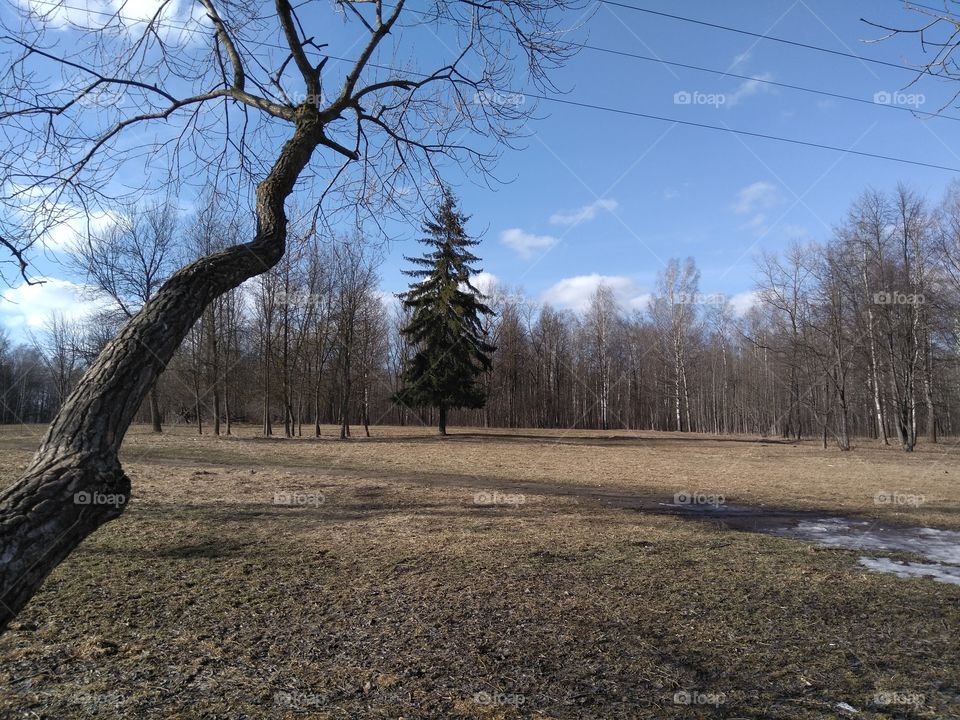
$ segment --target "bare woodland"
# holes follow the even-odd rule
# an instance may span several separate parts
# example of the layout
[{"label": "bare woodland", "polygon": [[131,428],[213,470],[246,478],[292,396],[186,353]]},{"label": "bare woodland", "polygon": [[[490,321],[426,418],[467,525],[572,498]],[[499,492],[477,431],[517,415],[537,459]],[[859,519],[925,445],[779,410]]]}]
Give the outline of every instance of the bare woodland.
[{"label": "bare woodland", "polygon": [[[88,327],[54,316],[32,346],[2,346],[0,388],[13,400],[0,411],[4,422],[51,422],[23,477],[0,492],[0,629],[4,629],[53,569],[91,532],[122,513],[126,504],[76,504],[77,492],[130,498],[131,484],[117,457],[132,422],[194,423],[199,433],[230,434],[233,423],[259,423],[264,435],[319,435],[323,424],[335,423],[340,439],[378,423],[433,424],[428,412],[390,403],[411,353],[398,330],[404,319],[379,291],[378,269],[385,218],[417,219],[435,203],[446,163],[466,164],[482,182],[534,109],[496,101],[504,89],[530,82],[550,88],[550,72],[571,54],[562,32],[582,20],[564,0],[439,1],[424,9],[374,2],[335,2],[342,36],[323,39],[316,6],[279,0],[267,11],[258,3],[201,1],[202,11],[178,22],[166,3],[153,16],[127,21],[119,13],[84,11],[56,1],[23,12],[2,40],[13,60],[0,81],[0,126],[21,152],[3,154],[1,238],[15,274],[32,283],[28,259],[64,221],[85,222],[73,269],[104,298],[105,311]],[[553,309],[505,287],[491,291],[490,345],[496,346],[484,409],[452,413],[451,423],[515,427],[630,428],[819,438],[846,451],[860,437],[904,448],[957,433],[957,307],[960,302],[960,189],[933,202],[904,187],[860,194],[830,238],[757,261],[756,304],[741,318],[727,302],[703,295],[694,259],[668,262],[645,309],[626,307],[610,288],[600,287],[582,313]],[[117,205],[162,193],[190,192],[206,199],[192,216],[179,216],[171,202]],[[443,42],[409,62],[417,35],[428,31]],[[117,186],[114,177],[140,167],[141,187]],[[83,40],[65,48],[56,34],[66,22]],[[121,220],[93,226],[95,217]]]},{"label": "bare woodland", "polygon": [[[902,186],[893,192],[863,191],[827,242],[796,245],[781,255],[760,255],[755,261],[756,288],[752,307],[738,315],[724,295],[703,292],[694,259],[669,261],[644,309],[629,309],[608,286],[598,288],[585,311],[559,310],[507,288],[488,288],[495,315],[486,329],[495,351],[493,368],[482,378],[489,394],[486,408],[452,414],[459,424],[504,427],[639,429],[758,434],[795,439],[814,437],[845,450],[857,439],[873,439],[911,450],[917,443],[957,434],[957,329],[950,321],[960,300],[960,189],[954,189],[936,206]],[[274,269],[218,298],[195,324],[158,384],[164,421],[195,424],[198,432],[229,434],[231,423],[257,423],[265,435],[317,436],[322,424],[336,424],[347,438],[351,425],[390,424],[433,424],[432,412],[390,403],[411,352],[398,330],[405,320],[399,304],[378,289],[379,245],[359,234],[322,241],[293,232],[285,258]],[[5,368],[17,381],[10,421],[47,421],[80,374],[110,316],[82,324],[53,317],[34,348],[6,349]],[[203,208],[191,222],[194,252],[208,252],[203,229],[227,220],[209,221],[217,208]],[[111,268],[112,235],[87,249],[101,255],[96,267]],[[16,368],[38,353],[43,358],[34,372],[17,377]],[[141,421],[153,420],[152,406],[140,410]],[[145,219],[166,210],[146,208]],[[138,259],[126,272],[146,265]]]},{"label": "bare woodland", "polygon": [[[77,505],[73,496],[79,491],[129,498],[131,484],[116,457],[123,437],[155,382],[203,315],[211,328],[219,313],[207,309],[223,294],[280,263],[287,246],[287,201],[296,189],[311,201],[317,229],[330,227],[324,220],[343,207],[368,216],[407,209],[424,194],[404,190],[441,182],[438,164],[448,160],[470,165],[483,177],[528,110],[476,100],[515,80],[547,83],[547,72],[570,53],[558,40],[566,4],[560,0],[517,0],[492,4],[438,3],[430,11],[405,12],[405,3],[336,3],[353,39],[346,66],[331,62],[328,45],[309,30],[318,8],[278,0],[267,14],[258,4],[202,2],[203,11],[176,30],[166,3],[152,16],[126,23],[119,13],[86,12],[55,1],[36,10],[25,7],[4,41],[13,58],[2,84],[4,132],[24,150],[0,161],[6,210],[0,236],[27,280],[27,252],[67,217],[91,218],[121,191],[110,183],[125,163],[140,164],[144,192],[197,178],[221,180],[220,195],[239,197],[254,219],[243,238],[223,233],[207,254],[178,269],[103,348],[62,403],[24,477],[0,493],[0,540],[5,548],[0,573],[0,627],[5,627],[53,568],[94,529],[123,512],[125,504]],[[437,52],[434,66],[385,67],[373,59],[399,54],[419,27],[444,35],[455,52]],[[131,135],[155,132],[149,155],[160,162],[144,167],[142,142]],[[64,46],[55,35],[64,22],[82,37]]]}]

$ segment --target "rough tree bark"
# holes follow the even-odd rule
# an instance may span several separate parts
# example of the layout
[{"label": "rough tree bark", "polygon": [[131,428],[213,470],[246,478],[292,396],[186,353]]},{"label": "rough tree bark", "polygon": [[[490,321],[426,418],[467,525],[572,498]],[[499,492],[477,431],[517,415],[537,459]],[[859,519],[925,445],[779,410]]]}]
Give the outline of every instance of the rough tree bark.
[{"label": "rough tree bark", "polygon": [[[64,403],[22,478],[0,492],[0,633],[32,596],[52,569],[89,534],[124,511],[130,495],[130,481],[119,464],[118,451],[132,420],[171,357],[209,304],[224,293],[275,266],[285,253],[287,228],[284,205],[318,145],[334,153],[323,162],[331,182],[318,186],[321,198],[337,192],[355,193],[358,181],[346,168],[362,163],[363,190],[354,195],[356,206],[372,213],[405,207],[397,188],[428,175],[440,183],[439,159],[469,164],[480,173],[489,173],[498,155],[533,112],[510,103],[462,102],[465,97],[485,98],[513,85],[513,55],[523,55],[525,74],[543,86],[550,70],[572,54],[554,10],[572,9],[579,0],[498,0],[494,3],[440,3],[426,19],[396,26],[405,0],[394,0],[385,14],[382,0],[337,3],[337,9],[370,34],[345,74],[327,69],[326,46],[305,35],[295,7],[287,0],[274,0],[274,9],[289,55],[279,68],[267,68],[249,48],[263,41],[264,8],[254,4],[222,3],[229,16],[222,18],[215,0],[199,0],[209,23],[189,23],[212,42],[191,44],[192,53],[164,42],[153,18],[138,35],[113,32],[125,20],[118,10],[102,27],[82,28],[89,43],[68,58],[57,56],[44,34],[56,30],[49,17],[25,9],[0,37],[11,70],[0,76],[4,110],[0,115],[0,130],[25,146],[15,160],[0,162],[0,185],[16,178],[57,205],[67,196],[83,209],[107,196],[111,161],[133,161],[113,144],[133,126],[169,127],[173,120],[187,122],[178,140],[199,154],[200,167],[217,167],[232,150],[241,147],[241,161],[225,166],[258,173],[267,156],[247,162],[246,129],[231,138],[230,110],[258,112],[265,122],[281,121],[294,127],[255,193],[256,228],[252,240],[205,256],[173,274],[103,349]],[[393,38],[386,54],[396,53],[405,33],[439,21],[460,32],[459,52],[432,72],[372,65],[382,41]],[[203,106],[223,106],[223,125],[208,124],[225,139],[222,151],[189,141],[190,118]],[[29,237],[19,245],[0,239],[19,261],[26,281],[23,252],[62,220],[63,212],[48,208],[40,223],[35,215],[11,227]],[[111,104],[116,115],[83,111],[83,99],[106,88],[133,94],[126,101]],[[14,199],[0,196],[0,228],[8,226],[6,209],[22,210],[21,193]],[[202,89],[189,97],[174,97],[166,84]],[[474,78],[461,67],[475,61],[482,66]],[[71,81],[42,83],[41,78],[63,74]],[[266,133],[264,152],[274,153],[273,134]],[[458,140],[467,134],[482,143],[480,148]],[[166,148],[167,139],[160,132],[153,145]],[[45,161],[26,168],[32,153]],[[37,105],[38,93],[56,101]],[[48,72],[50,62],[66,72]],[[299,71],[285,79],[284,70]]]},{"label": "rough tree bark", "polygon": [[0,631],[4,630],[49,574],[84,538],[105,523],[121,515],[129,500],[131,485],[120,464],[117,454],[129,425],[163,369],[204,309],[217,297],[276,264],[284,254],[287,223],[283,204],[323,136],[323,124],[315,109],[303,105],[298,109],[295,132],[283,147],[270,172],[256,189],[257,231],[253,241],[204,257],[175,273],[111,341],[81,379],[46,432],[38,450],[22,477],[0,494]]}]

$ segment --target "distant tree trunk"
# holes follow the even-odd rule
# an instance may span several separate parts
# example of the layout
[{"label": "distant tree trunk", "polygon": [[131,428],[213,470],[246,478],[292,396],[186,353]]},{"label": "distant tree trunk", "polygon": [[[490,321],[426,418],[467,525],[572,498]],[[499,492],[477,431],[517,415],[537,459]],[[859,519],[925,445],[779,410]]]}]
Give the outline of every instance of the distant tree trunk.
[{"label": "distant tree trunk", "polygon": [[674,390],[675,400],[674,398],[676,428],[678,432],[683,432],[682,417],[682,393],[681,386],[682,382],[681,373],[681,368],[679,354],[675,352],[674,363]]},{"label": "distant tree trunk", "polygon": [[924,400],[927,411],[927,436],[930,443],[937,443],[937,421],[933,387],[934,383],[932,350],[930,338],[929,317],[924,312],[922,332],[922,353],[921,366],[923,373],[923,384]]},{"label": "distant tree trunk", "polygon": [[687,380],[686,367],[685,363],[681,362],[680,368],[681,372],[683,395],[685,410],[687,418],[687,431],[689,432],[695,430],[691,425],[691,415],[689,389]]},{"label": "distant tree trunk", "polygon": [[369,421],[369,390],[368,379],[365,375],[364,377],[363,400],[362,419],[366,437],[370,438]]},{"label": "distant tree trunk", "polygon": [[224,394],[224,408],[225,434],[229,437],[232,433],[231,408],[229,401],[229,389],[225,383]]},{"label": "distant tree trunk", "polygon": [[321,413],[321,375],[318,369],[317,379],[314,392],[315,437],[321,437],[321,423],[320,419]]},{"label": "distant tree trunk", "polygon": [[934,443],[938,442],[936,411],[932,389],[932,383],[929,378],[925,378],[924,388],[925,396],[925,400],[927,407],[927,434],[929,442]]},{"label": "distant tree trunk", "polygon": [[149,394],[150,414],[151,412],[152,429],[154,433],[162,433],[162,427],[158,391],[156,384],[151,389]]},{"label": "distant tree trunk", "polygon": [[213,431],[216,436],[220,435],[221,398],[220,387],[218,332],[218,324],[216,320],[216,308],[217,300],[208,306],[203,315],[203,355],[207,356],[201,366],[205,369],[205,380],[208,384],[212,393],[212,409]]},{"label": "distant tree trunk", "polygon": [[303,419],[304,406],[302,390],[298,389],[297,396],[296,426],[296,433],[298,437],[302,437]]},{"label": "distant tree trunk", "polygon": [[348,370],[343,381],[344,386],[342,392],[340,407],[340,440],[350,437],[349,416],[349,407],[351,392],[350,374]]},{"label": "distant tree trunk", "polygon": [[838,392],[838,401],[840,425],[838,440],[839,449],[846,451],[850,450],[849,420],[848,415],[848,409],[845,389],[841,386]]},{"label": "distant tree trunk", "polygon": [[447,408],[445,404],[441,404],[439,407],[439,434],[443,436],[447,436]]},{"label": "distant tree trunk", "polygon": [[878,436],[884,445],[889,445],[882,401],[880,379],[878,365],[873,315],[872,310],[868,310],[868,335],[870,354],[870,366],[873,400]]},{"label": "distant tree trunk", "polygon": [[272,435],[271,403],[270,364],[266,357],[264,359],[264,379],[263,402],[263,434],[268,437]]},{"label": "distant tree trunk", "polygon": [[225,339],[224,358],[222,365],[223,401],[223,410],[225,426],[225,434],[229,436],[232,434],[232,427],[230,397],[230,385],[229,381],[231,350],[230,337],[228,333]]},{"label": "distant tree trunk", "polygon": [[199,371],[194,373],[194,401],[198,434],[203,435],[202,414],[202,407],[200,385],[200,378]]}]

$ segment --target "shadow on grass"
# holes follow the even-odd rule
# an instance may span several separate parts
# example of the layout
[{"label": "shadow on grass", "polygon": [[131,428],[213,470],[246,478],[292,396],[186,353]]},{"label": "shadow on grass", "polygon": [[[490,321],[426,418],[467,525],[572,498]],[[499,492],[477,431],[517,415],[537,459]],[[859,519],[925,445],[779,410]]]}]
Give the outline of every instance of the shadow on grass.
[{"label": "shadow on grass", "polygon": [[287,438],[280,436],[222,436],[212,439],[226,443],[232,442],[276,445],[287,442],[310,443],[358,443],[378,445],[450,443],[461,441],[490,441],[520,444],[559,444],[593,446],[649,446],[664,443],[684,444],[709,442],[728,444],[793,446],[801,443],[790,439],[693,434],[689,436],[663,434],[656,431],[637,431],[653,433],[652,437],[619,434],[605,435],[587,434],[587,430],[544,429],[544,434],[521,432],[489,432],[473,430],[453,431],[447,435],[417,433],[413,434],[377,435],[374,427],[370,438],[358,434],[344,440],[332,435],[295,437]]}]

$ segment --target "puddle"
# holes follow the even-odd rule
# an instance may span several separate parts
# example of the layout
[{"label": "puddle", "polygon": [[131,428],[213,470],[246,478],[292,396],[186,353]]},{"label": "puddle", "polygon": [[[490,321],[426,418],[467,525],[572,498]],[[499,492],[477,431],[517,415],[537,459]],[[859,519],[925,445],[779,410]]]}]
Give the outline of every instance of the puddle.
[{"label": "puddle", "polygon": [[[922,527],[904,527],[883,525],[878,522],[839,517],[826,517],[818,513],[728,504],[679,505],[674,503],[662,502],[645,508],[686,518],[719,522],[732,529],[773,535],[804,541],[821,546],[864,551],[871,554],[859,557],[859,564],[869,571],[892,573],[902,578],[925,577],[939,582],[960,585],[960,532]],[[916,560],[904,560],[875,556],[884,552],[904,553],[915,556]]]},{"label": "puddle", "polygon": [[893,573],[902,578],[915,577],[929,577],[936,581],[960,585],[960,532],[920,527],[909,528],[880,526],[872,522],[838,518],[822,518],[801,521],[792,526],[770,531],[772,534],[808,541],[822,546],[876,552],[881,551],[906,553],[924,558],[930,562],[918,562],[897,560],[887,557],[860,556],[859,561],[862,566],[872,571]]},{"label": "puddle", "polygon": [[[760,504],[750,505],[728,503],[723,495],[698,492],[678,492],[673,498],[625,492],[585,485],[553,486],[538,482],[526,481],[498,485],[496,489],[510,492],[551,495],[561,497],[588,498],[605,506],[640,512],[661,514],[691,520],[718,523],[731,530],[780,536],[822,546],[864,552],[859,561],[861,566],[870,571],[891,573],[903,578],[926,577],[939,582],[960,585],[960,531],[940,530],[935,528],[882,525],[880,521],[825,515],[819,510],[798,510]],[[456,481],[470,487],[489,487],[485,480],[463,476]],[[410,481],[450,481],[447,477],[430,478],[420,475]],[[908,560],[885,557],[883,553],[911,556]]]}]

